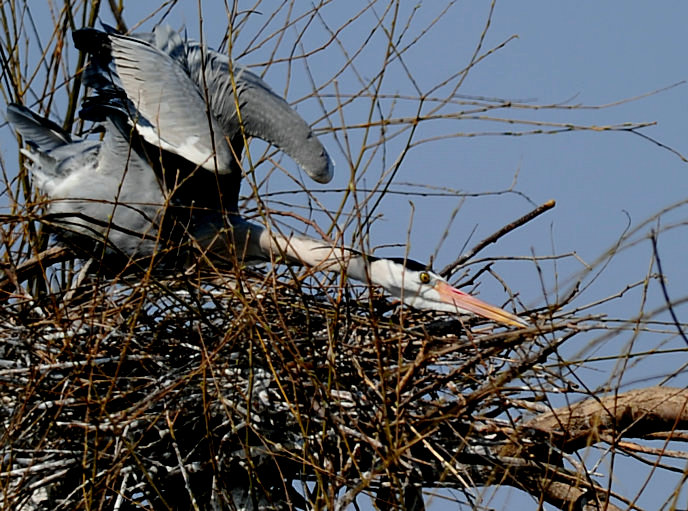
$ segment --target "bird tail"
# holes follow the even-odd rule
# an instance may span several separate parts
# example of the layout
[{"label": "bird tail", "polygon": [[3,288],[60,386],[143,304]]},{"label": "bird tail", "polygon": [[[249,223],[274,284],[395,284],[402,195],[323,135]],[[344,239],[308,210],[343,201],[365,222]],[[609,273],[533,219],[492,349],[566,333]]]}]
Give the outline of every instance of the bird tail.
[{"label": "bird tail", "polygon": [[7,119],[14,126],[24,139],[36,146],[42,151],[48,151],[72,142],[71,135],[58,125],[52,121],[35,113],[29,109],[21,105],[14,103],[10,103],[7,108]]}]

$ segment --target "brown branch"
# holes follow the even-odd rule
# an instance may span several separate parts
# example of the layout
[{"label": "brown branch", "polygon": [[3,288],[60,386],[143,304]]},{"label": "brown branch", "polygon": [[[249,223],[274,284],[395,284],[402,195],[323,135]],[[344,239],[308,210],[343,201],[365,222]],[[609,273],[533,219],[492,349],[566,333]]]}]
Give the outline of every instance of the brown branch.
[{"label": "brown branch", "polygon": [[73,252],[64,247],[54,246],[43,251],[15,267],[8,264],[1,264],[0,268],[5,275],[5,278],[0,280],[0,293],[10,293],[12,288],[19,289],[20,283],[25,281],[31,277],[40,275],[44,273],[47,266],[68,260],[74,257]]},{"label": "brown branch", "polygon": [[[620,511],[623,509],[618,507],[607,501],[604,497],[605,491],[596,486],[594,490],[587,489],[585,485],[579,486],[573,483],[569,483],[561,481],[539,481],[545,485],[537,489],[543,494],[544,500],[553,505],[561,509],[570,510],[593,511],[599,511],[603,509],[607,511]],[[597,499],[594,497],[597,492]],[[539,493],[533,493],[535,496]]]},{"label": "brown branch", "polygon": [[473,257],[487,246],[495,242],[503,236],[528,222],[557,205],[555,201],[552,199],[537,207],[525,215],[503,227],[483,240],[467,253],[462,255],[453,262],[442,269],[440,273],[444,278],[448,278],[453,274],[455,270]]},{"label": "brown branch", "polygon": [[557,472],[549,472],[541,470],[532,474],[528,474],[518,471],[508,476],[514,479],[513,486],[520,488],[535,496],[540,496],[546,502],[563,510],[598,511],[602,510],[611,511],[618,511],[622,509],[609,502],[610,495],[607,490],[591,482],[582,475],[578,477]]},{"label": "brown branch", "polygon": [[463,467],[470,475],[471,484],[489,486],[497,484],[506,485],[517,488],[562,510],[593,511],[621,511],[621,509],[610,502],[612,496],[628,506],[622,509],[635,509],[628,500],[607,490],[593,481],[584,472],[572,473],[559,466],[540,459],[530,459],[528,455],[519,457],[497,456],[491,466],[481,466],[475,465]]},{"label": "brown branch", "polygon": [[[613,510],[621,509],[607,502],[612,496],[610,491],[595,484],[585,474],[572,474],[559,467],[556,450],[534,451],[524,448],[523,438],[534,438],[533,431],[544,432],[549,438],[548,442],[552,448],[569,453],[598,442],[604,442],[624,448],[632,447],[620,439],[630,437],[650,437],[662,431],[667,441],[673,438],[665,432],[688,429],[688,389],[664,387],[650,387],[601,398],[590,398],[578,403],[543,414],[525,423],[510,436],[514,439],[500,448],[497,456],[501,459],[521,459],[525,463],[523,467],[505,466],[501,468],[506,483],[535,495],[541,495],[544,500],[561,509],[580,509],[584,510],[603,509]],[[657,456],[663,456],[664,450],[646,451]],[[665,451],[668,456],[682,454],[674,451]],[[621,496],[613,495],[628,504]]]},{"label": "brown branch", "polygon": [[662,432],[688,429],[688,389],[665,387],[651,387],[629,391],[623,394],[611,395],[599,399],[591,398],[567,407],[559,408],[525,423],[523,427],[536,429],[549,433],[553,444],[564,452],[571,452],[599,441],[601,433],[613,434],[618,438],[638,438],[658,432]]}]

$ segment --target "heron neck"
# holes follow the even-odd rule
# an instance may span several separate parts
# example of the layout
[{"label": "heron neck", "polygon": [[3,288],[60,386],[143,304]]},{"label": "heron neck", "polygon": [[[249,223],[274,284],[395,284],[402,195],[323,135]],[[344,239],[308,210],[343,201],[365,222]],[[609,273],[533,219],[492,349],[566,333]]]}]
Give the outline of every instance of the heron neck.
[{"label": "heron neck", "polygon": [[233,243],[239,257],[249,260],[253,259],[311,267],[319,271],[328,271],[346,274],[350,278],[364,282],[369,282],[368,268],[370,262],[368,257],[354,250],[344,246],[334,246],[324,241],[304,236],[293,234],[286,236],[273,229],[247,221],[240,217],[230,219],[233,237]]}]

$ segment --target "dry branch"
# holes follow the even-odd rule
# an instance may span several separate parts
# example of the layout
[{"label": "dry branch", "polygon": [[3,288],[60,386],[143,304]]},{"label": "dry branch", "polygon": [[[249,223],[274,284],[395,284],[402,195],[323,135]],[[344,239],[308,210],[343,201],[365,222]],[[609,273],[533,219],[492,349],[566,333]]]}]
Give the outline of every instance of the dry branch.
[{"label": "dry branch", "polygon": [[572,452],[584,446],[599,442],[602,435],[610,436],[616,440],[623,438],[641,438],[649,435],[663,432],[672,433],[682,430],[688,430],[688,390],[668,387],[649,387],[598,398],[589,398],[570,406],[553,410],[527,422],[523,427],[536,429],[551,434],[551,442],[564,452]]}]

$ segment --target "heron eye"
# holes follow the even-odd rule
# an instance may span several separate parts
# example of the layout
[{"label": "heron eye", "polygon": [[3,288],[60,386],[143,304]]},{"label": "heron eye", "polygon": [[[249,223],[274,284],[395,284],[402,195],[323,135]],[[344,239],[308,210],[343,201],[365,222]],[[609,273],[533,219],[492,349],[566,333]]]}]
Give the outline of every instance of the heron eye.
[{"label": "heron eye", "polygon": [[430,282],[431,278],[428,272],[421,272],[419,276],[421,283],[426,284]]}]

